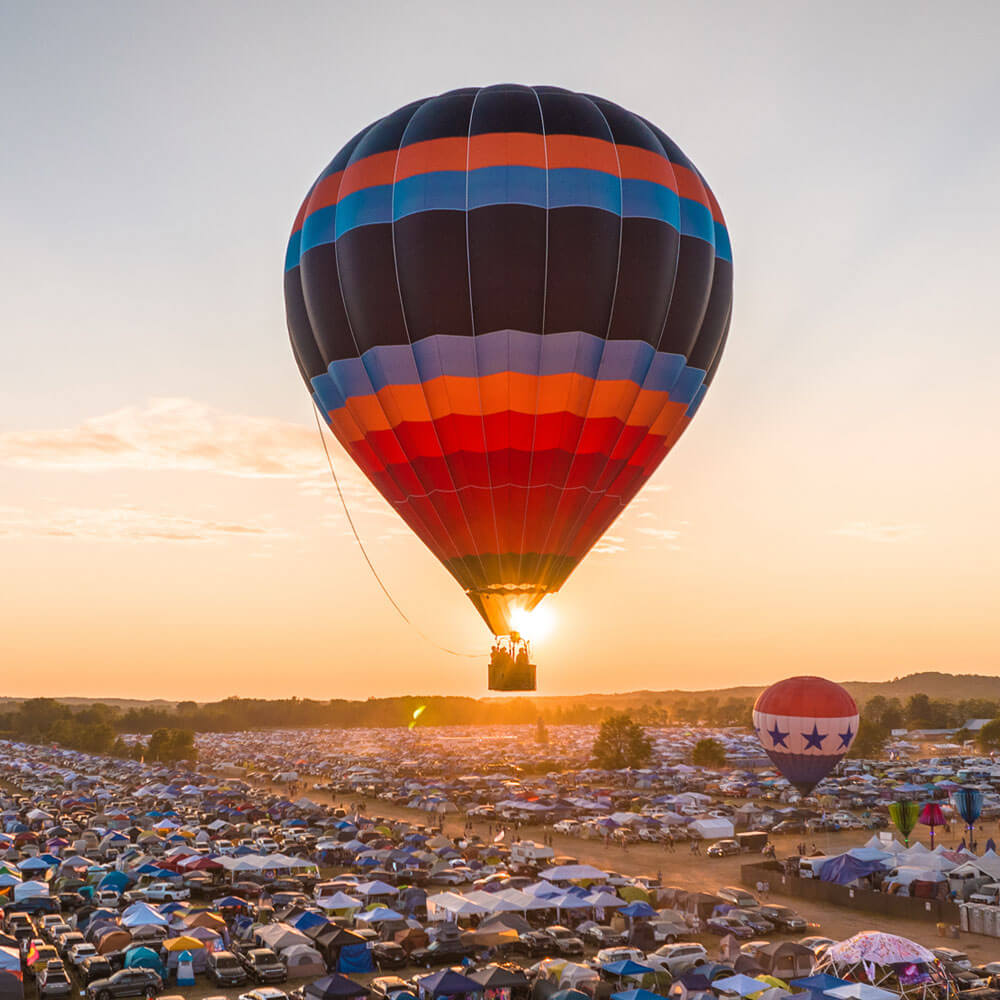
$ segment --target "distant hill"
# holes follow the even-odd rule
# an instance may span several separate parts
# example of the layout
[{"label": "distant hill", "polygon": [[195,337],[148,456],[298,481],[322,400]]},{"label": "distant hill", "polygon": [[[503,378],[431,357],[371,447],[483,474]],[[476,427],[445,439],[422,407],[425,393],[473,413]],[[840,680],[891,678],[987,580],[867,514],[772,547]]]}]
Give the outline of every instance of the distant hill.
[{"label": "distant hill", "polygon": [[[912,694],[925,693],[931,698],[951,701],[979,698],[1000,700],[1000,676],[949,674],[941,672],[921,672],[880,682],[862,681],[842,681],[844,685],[860,704],[878,694],[905,702]],[[768,685],[760,684],[715,689],[691,690],[645,690],[617,693],[586,693],[578,695],[536,696],[531,699],[539,707],[550,708],[586,705],[592,708],[602,707],[623,710],[682,700],[693,700],[713,697],[721,700],[754,698]],[[85,707],[99,702],[122,710],[141,709],[174,710],[178,702],[166,699],[132,699],[64,697],[54,699],[71,706]],[[0,706],[15,706],[26,699],[0,697]],[[509,700],[491,697],[487,699],[460,699],[467,702],[483,701],[496,702]],[[406,701],[427,696],[406,695],[397,699]],[[391,697],[378,700],[388,702],[397,700]]]},{"label": "distant hill", "polygon": [[[889,681],[840,681],[860,705],[877,694],[905,702],[912,694],[925,693],[931,698],[952,701],[979,698],[1000,700],[1000,676],[949,674],[941,672],[922,672],[895,678]],[[556,702],[566,704],[588,703],[594,705],[606,705],[622,709],[653,703],[658,699],[665,702],[683,699],[691,700],[714,697],[720,700],[754,698],[769,685],[761,684],[714,689],[694,690],[646,690],[612,694],[584,694],[576,696],[536,697],[536,702],[543,703]]]}]

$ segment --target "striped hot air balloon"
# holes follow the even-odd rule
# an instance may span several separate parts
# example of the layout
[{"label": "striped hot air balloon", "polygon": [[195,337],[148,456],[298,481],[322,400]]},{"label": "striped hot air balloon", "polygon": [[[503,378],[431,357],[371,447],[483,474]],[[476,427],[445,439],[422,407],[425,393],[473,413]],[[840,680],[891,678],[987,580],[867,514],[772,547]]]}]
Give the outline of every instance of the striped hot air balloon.
[{"label": "striped hot air balloon", "polygon": [[753,727],[764,749],[783,775],[805,796],[826,776],[848,751],[857,733],[859,717],[855,701],[841,685],[820,677],[802,676],[785,679],[769,687],[758,697],[753,710]]},{"label": "striped hot air balloon", "polygon": [[507,635],[515,609],[530,610],[562,583],[667,455],[700,406],[722,356],[733,301],[730,240],[719,205],[700,172],[669,137],[653,124],[607,100],[556,88],[503,85],[457,90],[407,105],[363,129],[341,149],[311,187],[294,223],[285,263],[286,312],[294,355],[316,405],[345,450],[460,584],[495,635]]}]

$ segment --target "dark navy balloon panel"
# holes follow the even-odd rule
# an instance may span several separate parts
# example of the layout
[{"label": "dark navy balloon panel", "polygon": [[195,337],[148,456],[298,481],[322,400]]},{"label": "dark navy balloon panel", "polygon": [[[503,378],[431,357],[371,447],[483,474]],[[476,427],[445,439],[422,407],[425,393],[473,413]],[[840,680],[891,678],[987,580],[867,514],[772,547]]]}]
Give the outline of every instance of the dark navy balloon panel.
[{"label": "dark navy balloon panel", "polygon": [[857,733],[859,717],[855,701],[841,685],[819,677],[804,676],[785,679],[766,689],[758,698],[753,708],[753,727],[764,750],[789,782],[805,795],[830,772],[849,750]]},{"label": "dark navy balloon panel", "polygon": [[363,130],[338,153],[310,189],[296,219],[286,254],[286,313],[296,361],[332,431],[359,467],[456,578],[495,633],[507,633],[512,606],[530,607],[556,590],[656,469],[697,411],[721,357],[733,305],[730,240],[719,205],[700,173],[674,143],[651,123],[604,99],[554,88],[500,85],[454,91],[405,106]]}]

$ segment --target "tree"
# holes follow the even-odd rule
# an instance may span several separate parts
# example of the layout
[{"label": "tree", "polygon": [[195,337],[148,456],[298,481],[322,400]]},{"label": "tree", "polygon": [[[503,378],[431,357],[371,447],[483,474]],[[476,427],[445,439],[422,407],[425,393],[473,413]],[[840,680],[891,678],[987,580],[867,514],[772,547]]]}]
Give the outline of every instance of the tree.
[{"label": "tree", "polygon": [[887,729],[862,717],[858,726],[858,730],[853,743],[848,753],[848,757],[858,759],[877,759],[881,754],[890,734]]},{"label": "tree", "polygon": [[194,733],[189,730],[159,728],[152,733],[146,752],[147,757],[151,760],[169,763],[174,763],[181,760],[195,760],[197,755],[194,745]]},{"label": "tree", "polygon": [[692,763],[697,766],[710,767],[720,767],[726,765],[726,751],[720,742],[711,738],[702,738],[695,745],[692,752]]},{"label": "tree", "polygon": [[1000,718],[997,718],[985,724],[980,730],[977,738],[980,749],[986,752],[990,752],[1000,747]]},{"label": "tree", "polygon": [[610,770],[616,770],[631,767],[640,767],[649,761],[652,755],[652,742],[641,727],[625,713],[611,715],[602,722],[592,750],[594,761],[599,767]]}]

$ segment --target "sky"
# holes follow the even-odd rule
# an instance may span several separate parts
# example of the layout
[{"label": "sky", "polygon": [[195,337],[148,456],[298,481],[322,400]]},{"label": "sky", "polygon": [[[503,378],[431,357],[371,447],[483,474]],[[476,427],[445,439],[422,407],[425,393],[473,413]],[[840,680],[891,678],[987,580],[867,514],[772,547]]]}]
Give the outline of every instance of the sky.
[{"label": "sky", "polygon": [[4,694],[217,699],[224,696],[358,698],[405,693],[485,694],[485,660],[444,652],[486,653],[491,637],[459,588],[334,445],[332,455],[372,561],[412,625],[399,618],[363,561],[332,487],[308,398],[287,345],[281,282],[285,244],[293,217],[312,178],[358,129],[411,100],[457,87],[506,81],[548,83],[600,94],[660,124],[699,166],[721,201],[734,245],[735,309],[725,360],[698,417],[635,501],[548,604],[554,628],[535,643],[540,693],[711,688],[816,672],[837,679],[885,679],[919,670],[1000,673],[1000,462],[1000,350],[995,306],[1000,200],[998,6],[969,2],[958,12],[933,3],[342,3],[0,4],[0,502],[0,650]]}]

